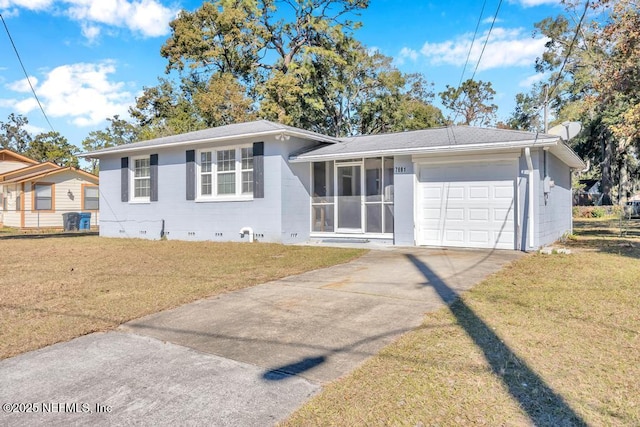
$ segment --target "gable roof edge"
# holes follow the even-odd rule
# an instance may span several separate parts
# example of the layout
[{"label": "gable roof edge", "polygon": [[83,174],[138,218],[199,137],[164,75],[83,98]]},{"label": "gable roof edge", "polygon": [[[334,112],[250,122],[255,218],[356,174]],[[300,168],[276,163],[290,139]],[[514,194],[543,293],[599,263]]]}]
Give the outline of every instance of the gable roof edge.
[{"label": "gable roof edge", "polygon": [[235,135],[231,135],[182,141],[178,141],[170,143],[141,145],[137,146],[135,144],[127,144],[115,147],[110,147],[105,149],[79,154],[78,157],[85,158],[98,158],[104,155],[144,151],[156,148],[167,148],[194,145],[198,145],[223,141],[234,141],[247,138],[258,138],[268,136],[274,136],[283,135],[297,137],[308,140],[325,142],[330,143],[340,143],[339,139],[316,133],[295,130],[295,128],[283,128],[279,129],[249,133],[242,133]]},{"label": "gable roof edge", "polygon": [[36,164],[41,163],[33,159],[29,158],[25,156],[8,149],[0,149],[0,154],[7,154],[13,157],[17,160],[25,163],[34,164]]},{"label": "gable roof edge", "polygon": [[52,169],[43,171],[39,173],[33,175],[29,175],[25,177],[18,177],[2,182],[5,184],[10,184],[26,182],[31,181],[45,177],[58,174],[63,172],[68,171],[74,172],[86,177],[88,179],[99,183],[99,177],[95,175],[77,168],[69,166],[70,167],[60,167],[56,169]]},{"label": "gable roof edge", "polygon": [[551,147],[557,145],[559,138],[546,138],[542,139],[523,141],[515,141],[496,143],[449,145],[444,145],[429,147],[401,148],[397,149],[384,149],[368,151],[341,153],[335,154],[313,155],[314,150],[298,155],[288,157],[292,163],[328,160],[337,160],[358,157],[371,157],[379,155],[409,155],[439,153],[457,153],[494,150],[500,150],[529,147]]}]

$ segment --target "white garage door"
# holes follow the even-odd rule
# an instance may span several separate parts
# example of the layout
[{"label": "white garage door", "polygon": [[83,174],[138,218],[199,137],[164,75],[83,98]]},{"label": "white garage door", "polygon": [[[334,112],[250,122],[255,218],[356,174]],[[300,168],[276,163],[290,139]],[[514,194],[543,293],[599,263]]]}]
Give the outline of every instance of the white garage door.
[{"label": "white garage door", "polygon": [[514,179],[517,174],[517,164],[515,160],[511,161],[451,164],[425,164],[419,166],[418,205],[417,219],[418,229],[418,245],[482,248],[515,249],[515,225],[514,221],[515,201],[515,183]]}]

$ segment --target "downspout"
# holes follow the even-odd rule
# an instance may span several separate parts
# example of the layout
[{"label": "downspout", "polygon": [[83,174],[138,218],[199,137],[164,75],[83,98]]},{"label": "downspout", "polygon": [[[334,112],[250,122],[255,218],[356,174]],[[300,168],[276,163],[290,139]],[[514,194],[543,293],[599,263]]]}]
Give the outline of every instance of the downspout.
[{"label": "downspout", "polygon": [[528,247],[533,249],[534,237],[534,208],[533,203],[534,199],[533,194],[534,187],[533,178],[533,166],[529,147],[525,147],[525,156],[527,164],[528,170],[529,197],[528,228],[529,232]]}]

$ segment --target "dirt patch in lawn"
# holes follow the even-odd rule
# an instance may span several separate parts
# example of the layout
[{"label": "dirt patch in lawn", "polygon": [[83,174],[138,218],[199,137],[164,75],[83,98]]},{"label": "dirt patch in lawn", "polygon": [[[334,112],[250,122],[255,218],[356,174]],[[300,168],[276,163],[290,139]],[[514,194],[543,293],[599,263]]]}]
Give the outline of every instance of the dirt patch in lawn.
[{"label": "dirt patch in lawn", "polygon": [[638,256],[638,239],[632,235],[621,236],[611,221],[576,221],[576,234],[566,243],[574,249],[572,254],[532,255],[521,258],[460,297],[451,307],[427,315],[421,327],[407,334],[348,376],[329,385],[283,424],[290,425],[529,425],[555,426],[570,425],[640,425],[640,260]]},{"label": "dirt patch in lawn", "polygon": [[362,254],[363,250],[320,247],[288,246],[273,244],[244,244],[201,242],[155,241],[90,237],[74,237],[25,240],[0,240],[2,273],[0,277],[0,359],[92,332],[112,329],[126,321],[202,298],[250,286],[291,275],[348,261]]}]

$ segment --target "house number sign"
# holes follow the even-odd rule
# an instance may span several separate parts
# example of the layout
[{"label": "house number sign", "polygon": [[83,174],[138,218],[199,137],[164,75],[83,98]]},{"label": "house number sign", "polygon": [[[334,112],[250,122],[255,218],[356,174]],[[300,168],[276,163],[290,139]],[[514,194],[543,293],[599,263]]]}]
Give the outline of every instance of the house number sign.
[{"label": "house number sign", "polygon": [[407,171],[407,170],[406,166],[395,166],[395,173],[398,174],[406,173]]}]

